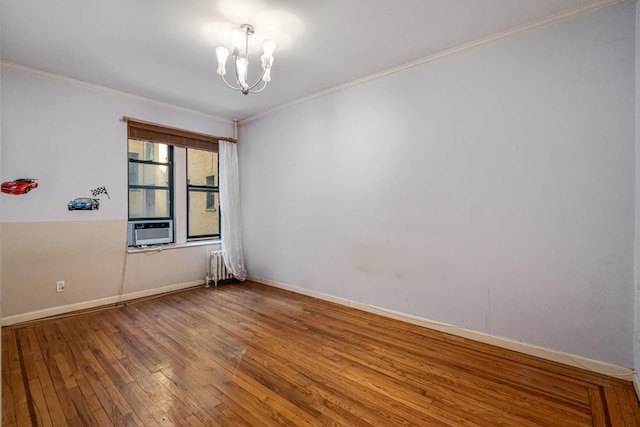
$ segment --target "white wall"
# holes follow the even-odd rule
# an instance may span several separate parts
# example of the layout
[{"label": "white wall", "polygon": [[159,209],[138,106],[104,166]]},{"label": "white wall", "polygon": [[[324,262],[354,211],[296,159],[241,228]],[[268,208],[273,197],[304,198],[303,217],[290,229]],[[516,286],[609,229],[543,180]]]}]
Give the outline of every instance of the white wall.
[{"label": "white wall", "polygon": [[239,150],[246,259],[248,274],[351,300],[628,367],[633,364],[634,258],[634,3],[627,3],[528,31],[241,123]]},{"label": "white wall", "polygon": [[[126,254],[127,200],[127,124],[120,119],[127,116],[214,135],[229,136],[233,134],[233,123],[58,77],[3,63],[2,78],[2,139],[1,180],[5,181],[20,177],[39,178],[39,188],[26,195],[0,195],[2,206],[2,280],[3,288],[2,313],[5,318],[23,319],[23,315],[35,312],[49,314],[61,307],[69,309],[123,294],[139,294],[174,285],[203,282],[206,271],[206,255],[212,246],[189,247],[165,251],[161,254]],[[91,196],[91,190],[105,185],[111,198],[100,194],[101,205],[98,211],[68,211],[67,203],[75,197]],[[65,293],[55,293],[55,281],[66,280]]]}]

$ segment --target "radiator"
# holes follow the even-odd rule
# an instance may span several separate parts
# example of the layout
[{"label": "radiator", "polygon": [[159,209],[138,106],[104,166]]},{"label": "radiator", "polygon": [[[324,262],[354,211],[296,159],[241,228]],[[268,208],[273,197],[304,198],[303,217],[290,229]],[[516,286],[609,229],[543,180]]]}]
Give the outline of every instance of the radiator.
[{"label": "radiator", "polygon": [[226,269],[221,249],[210,252],[209,261],[208,274],[206,278],[206,287],[210,286],[213,281],[215,287],[222,282],[230,282],[235,281],[233,274]]}]

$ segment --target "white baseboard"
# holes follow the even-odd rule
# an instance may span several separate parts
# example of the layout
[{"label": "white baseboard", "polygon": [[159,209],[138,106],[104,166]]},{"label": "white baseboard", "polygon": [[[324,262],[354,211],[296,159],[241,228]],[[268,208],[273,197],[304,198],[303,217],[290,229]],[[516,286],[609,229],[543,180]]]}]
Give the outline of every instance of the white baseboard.
[{"label": "white baseboard", "polygon": [[7,326],[48,317],[104,306],[115,304],[126,301],[142,298],[197,286],[204,284],[204,280],[194,281],[171,285],[158,288],[141,291],[110,297],[83,302],[54,307],[2,318],[1,323],[2,326]]},{"label": "white baseboard", "polygon": [[305,295],[387,317],[465,338],[530,355],[556,362],[633,382],[638,396],[640,396],[640,383],[637,375],[632,369],[576,355],[500,337],[489,335],[484,333],[430,320],[423,318],[334,296],[256,276],[249,276],[248,280],[289,291]]}]

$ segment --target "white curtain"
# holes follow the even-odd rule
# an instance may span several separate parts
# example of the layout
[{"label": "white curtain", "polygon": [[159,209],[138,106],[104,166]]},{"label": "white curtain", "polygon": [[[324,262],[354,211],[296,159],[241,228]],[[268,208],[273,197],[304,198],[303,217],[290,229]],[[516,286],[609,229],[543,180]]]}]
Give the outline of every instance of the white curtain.
[{"label": "white curtain", "polygon": [[247,275],[244,263],[242,244],[242,234],[240,224],[240,206],[239,183],[237,149],[237,144],[219,140],[219,189],[221,220],[221,235],[223,258],[227,269],[239,280],[244,281]]}]

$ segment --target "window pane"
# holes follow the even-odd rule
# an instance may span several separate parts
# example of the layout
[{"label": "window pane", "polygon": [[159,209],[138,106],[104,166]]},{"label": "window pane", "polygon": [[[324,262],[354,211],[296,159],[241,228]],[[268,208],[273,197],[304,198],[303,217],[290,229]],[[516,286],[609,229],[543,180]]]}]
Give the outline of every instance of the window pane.
[{"label": "window pane", "polygon": [[148,164],[129,162],[129,185],[150,185],[168,187],[169,185],[169,167],[152,164]]},{"label": "window pane", "polygon": [[144,161],[151,161],[163,163],[169,163],[169,146],[165,144],[155,143],[141,140],[129,139],[128,142],[129,159],[136,159]]},{"label": "window pane", "polygon": [[[203,186],[207,185],[217,187],[218,185],[218,153],[194,149],[188,149],[187,154],[187,173],[188,185]],[[207,177],[212,177],[214,178],[207,179]]]},{"label": "window pane", "polygon": [[[188,233],[189,237],[195,236],[214,235],[219,235],[219,208],[218,206],[219,200],[217,192],[189,191]],[[212,208],[208,208],[209,202],[213,198],[213,204]]]},{"label": "window pane", "polygon": [[129,219],[140,218],[166,218],[170,217],[169,190],[165,189],[156,190],[146,189],[129,189]]},{"label": "window pane", "polygon": [[[218,194],[213,192],[209,192],[207,193],[206,204],[206,209],[209,210],[213,210],[217,209],[215,197]],[[213,182],[214,178],[213,176],[208,176],[207,179],[207,186],[213,186]]]}]

